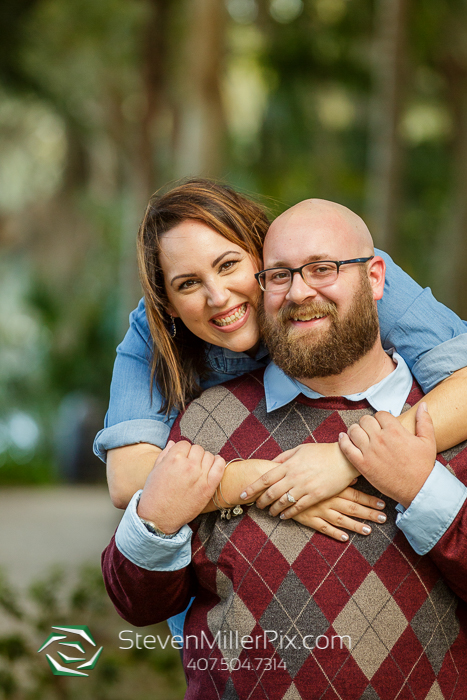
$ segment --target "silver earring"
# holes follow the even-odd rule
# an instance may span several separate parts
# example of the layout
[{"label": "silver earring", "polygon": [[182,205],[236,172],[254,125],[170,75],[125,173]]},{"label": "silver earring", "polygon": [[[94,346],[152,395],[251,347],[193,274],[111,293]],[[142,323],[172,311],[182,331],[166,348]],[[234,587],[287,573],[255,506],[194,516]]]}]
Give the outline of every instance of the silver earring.
[{"label": "silver earring", "polygon": [[172,338],[175,338],[177,329],[176,328],[175,320],[173,316],[169,314],[171,321],[170,334]]}]

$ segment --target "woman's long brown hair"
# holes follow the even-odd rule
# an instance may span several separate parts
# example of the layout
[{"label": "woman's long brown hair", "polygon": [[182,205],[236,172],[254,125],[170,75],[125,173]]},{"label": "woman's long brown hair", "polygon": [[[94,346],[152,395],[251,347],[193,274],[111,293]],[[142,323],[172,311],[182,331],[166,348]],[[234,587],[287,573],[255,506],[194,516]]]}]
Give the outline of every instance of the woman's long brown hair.
[{"label": "woman's long brown hair", "polygon": [[160,240],[163,235],[185,220],[195,220],[203,223],[243,249],[260,262],[263,243],[269,224],[265,211],[257,204],[241,195],[228,186],[204,179],[189,179],[165,193],[152,195],[138,233],[138,265],[145,298],[146,310],[153,346],[151,377],[151,394],[154,380],[164,400],[162,410],[167,414],[174,408],[182,411],[186,404],[201,393],[200,381],[207,373],[204,341],[196,336],[177,318],[177,337],[172,338],[167,326],[169,318],[166,310],[168,303],[163,274],[159,262]]}]

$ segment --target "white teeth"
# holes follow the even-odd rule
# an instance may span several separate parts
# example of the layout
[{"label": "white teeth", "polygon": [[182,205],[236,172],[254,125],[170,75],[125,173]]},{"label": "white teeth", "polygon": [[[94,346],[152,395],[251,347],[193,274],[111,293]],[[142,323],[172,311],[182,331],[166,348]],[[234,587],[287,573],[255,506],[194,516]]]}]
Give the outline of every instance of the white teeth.
[{"label": "white teeth", "polygon": [[214,324],[221,327],[229,325],[243,317],[245,314],[247,309],[247,305],[245,302],[235,313],[221,319],[213,319]]},{"label": "white teeth", "polygon": [[292,320],[297,321],[309,321],[313,319],[318,319],[322,318],[326,316],[326,314],[315,314],[317,315],[299,316],[293,317]]}]

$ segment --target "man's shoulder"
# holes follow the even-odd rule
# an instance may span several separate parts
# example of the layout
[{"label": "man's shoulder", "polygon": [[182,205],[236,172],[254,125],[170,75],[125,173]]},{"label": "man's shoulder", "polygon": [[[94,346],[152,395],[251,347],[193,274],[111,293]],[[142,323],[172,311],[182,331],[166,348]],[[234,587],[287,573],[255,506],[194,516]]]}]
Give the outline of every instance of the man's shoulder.
[{"label": "man's shoulder", "polygon": [[214,386],[204,391],[198,398],[194,399],[177,419],[171,431],[170,438],[175,440],[186,439],[193,443],[200,444],[207,450],[217,453],[231,435],[237,430],[264,399],[264,386],[263,382],[264,368],[261,368]]}]

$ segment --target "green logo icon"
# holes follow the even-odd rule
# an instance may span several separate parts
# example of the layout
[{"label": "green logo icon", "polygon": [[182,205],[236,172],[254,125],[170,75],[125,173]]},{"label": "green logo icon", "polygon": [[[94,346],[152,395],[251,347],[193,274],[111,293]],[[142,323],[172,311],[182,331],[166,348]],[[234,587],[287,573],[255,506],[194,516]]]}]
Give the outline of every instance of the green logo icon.
[{"label": "green logo icon", "polygon": [[[50,654],[45,654],[54,675],[63,676],[90,676],[84,670],[91,670],[95,667],[103,648],[98,649],[88,661],[86,658],[86,646],[96,647],[96,644],[92,636],[88,627],[84,626],[71,626],[63,627],[53,626],[52,629],[58,631],[51,633],[39,649],[38,654],[48,647],[55,642],[64,649],[56,651],[61,660],[59,661],[53,658]],[[82,639],[68,639],[68,635],[73,635]],[[72,664],[80,664],[73,668],[71,666]],[[84,640],[85,644],[80,640]]]}]

